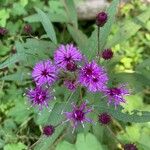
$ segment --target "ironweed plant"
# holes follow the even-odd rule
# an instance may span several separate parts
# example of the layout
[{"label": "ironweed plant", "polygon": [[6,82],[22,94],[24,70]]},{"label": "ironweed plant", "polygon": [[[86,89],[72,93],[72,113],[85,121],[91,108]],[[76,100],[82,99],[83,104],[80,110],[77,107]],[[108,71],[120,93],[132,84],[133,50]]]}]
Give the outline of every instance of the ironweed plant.
[{"label": "ironweed plant", "polygon": [[[107,10],[99,13],[95,17],[95,28],[92,34],[89,38],[78,28],[77,15],[74,4],[72,0],[63,0],[62,4],[63,8],[62,14],[52,13],[45,14],[41,9],[35,8],[36,14],[26,17],[24,20],[28,22],[23,29],[26,38],[15,42],[16,50],[14,54],[0,65],[0,69],[19,62],[20,69],[15,76],[19,82],[26,82],[25,86],[27,87],[24,92],[24,96],[26,100],[26,107],[28,107],[31,114],[37,114],[35,119],[41,127],[41,135],[36,143],[29,145],[28,149],[45,150],[54,149],[56,143],[54,142],[61,140],[65,136],[71,142],[75,140],[75,135],[77,135],[77,141],[75,146],[67,142],[62,143],[56,147],[57,150],[67,150],[84,149],[91,141],[94,143],[93,150],[101,149],[102,150],[107,148],[99,145],[93,134],[101,134],[101,130],[96,126],[103,126],[111,136],[119,145],[120,149],[129,150],[137,150],[138,146],[131,141],[121,141],[115,134],[113,130],[113,124],[118,124],[118,121],[132,123],[142,123],[150,121],[150,112],[133,110],[132,114],[123,111],[123,106],[128,105],[126,98],[134,93],[135,89],[132,83],[123,80],[123,75],[115,72],[115,65],[119,58],[117,54],[113,51],[113,47],[124,40],[127,40],[132,34],[132,32],[137,32],[139,28],[135,25],[134,31],[131,31],[130,27],[126,28],[126,26],[115,34],[113,38],[109,38],[111,28],[114,23],[119,3],[119,0],[114,0]],[[73,40],[68,43],[59,43],[55,30],[55,25],[51,23],[65,23],[67,30],[71,35]],[[31,24],[35,22],[40,22],[45,30],[46,34],[39,37],[34,35],[34,30]],[[149,9],[137,17],[138,20],[145,23],[149,17],[142,18],[150,13]],[[4,28],[0,28],[0,33],[3,37],[9,32]],[[83,139],[83,143],[77,143]],[[133,25],[134,27],[134,23],[129,23]]]}]

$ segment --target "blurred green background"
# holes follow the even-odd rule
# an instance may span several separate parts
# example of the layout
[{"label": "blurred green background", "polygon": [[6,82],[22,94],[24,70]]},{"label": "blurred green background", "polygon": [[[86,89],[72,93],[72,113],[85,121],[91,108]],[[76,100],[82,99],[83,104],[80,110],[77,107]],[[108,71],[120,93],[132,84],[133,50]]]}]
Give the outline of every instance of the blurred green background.
[{"label": "blurred green background", "polygon": [[[9,150],[21,150],[28,149],[28,146],[31,145],[38,140],[41,133],[42,128],[40,124],[41,120],[34,117],[25,104],[26,99],[24,98],[22,94],[25,89],[26,84],[20,82],[12,76],[4,77],[7,75],[16,73],[21,67],[18,62],[10,67],[6,67],[0,70],[0,149]],[[133,109],[148,111],[150,110],[150,88],[147,83],[150,79],[150,19],[144,23],[139,21],[138,26],[139,30],[137,32],[133,32],[129,39],[124,41],[123,42],[112,47],[113,51],[117,54],[119,60],[115,65],[116,72],[131,73],[137,70],[144,78],[137,78],[130,76],[126,77],[126,81],[130,80],[138,85],[136,86],[132,96],[127,97],[127,104],[124,111],[128,111],[132,113]],[[0,0],[0,26],[9,30],[8,34],[0,39],[0,63],[16,53],[16,48],[14,45],[15,41],[19,40],[21,41],[25,40],[28,35],[24,34],[23,28],[26,23],[31,24],[33,29],[32,36],[37,37],[44,34],[44,30],[39,23],[33,23],[32,16],[35,12],[34,7],[37,7],[49,13],[54,13],[56,12],[63,13],[63,10],[59,0]],[[116,137],[122,141],[134,143],[137,143],[140,150],[150,150],[150,123],[143,123],[139,124],[135,123],[131,124],[132,123],[127,124],[117,123],[114,129]],[[144,2],[141,0],[132,0],[119,6],[119,12],[117,15],[117,20],[113,26],[109,40],[113,37],[118,29],[123,25],[130,26],[129,20],[134,19],[139,15],[149,7],[149,3]],[[75,41],[67,30],[62,17],[62,22],[61,24],[56,21],[54,24],[59,43],[66,43]],[[103,142],[108,147],[103,149],[116,149],[116,147],[121,150],[121,146],[117,144],[113,137],[106,141],[102,135],[89,135],[95,144],[99,145],[99,142]],[[79,20],[79,29],[89,37],[94,29],[95,24],[95,20]],[[54,148],[56,145],[58,150],[68,150],[64,147],[73,147],[67,143],[59,144],[62,139],[60,137],[55,141]],[[79,143],[83,139],[82,135],[79,135],[76,143]],[[80,0],[75,0],[76,5],[80,4]],[[103,126],[99,131],[104,132]],[[108,138],[110,133],[109,132],[107,138]]]}]

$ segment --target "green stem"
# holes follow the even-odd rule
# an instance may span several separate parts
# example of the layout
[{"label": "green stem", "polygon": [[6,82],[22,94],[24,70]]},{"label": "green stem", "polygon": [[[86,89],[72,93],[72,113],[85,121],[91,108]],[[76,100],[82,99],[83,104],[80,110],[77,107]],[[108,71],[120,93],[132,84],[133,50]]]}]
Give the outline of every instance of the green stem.
[{"label": "green stem", "polygon": [[97,44],[98,48],[98,53],[97,51],[98,59],[98,64],[100,60],[100,27],[98,26],[97,39],[98,41],[97,42],[98,46]]},{"label": "green stem", "polygon": [[98,44],[98,55],[100,51],[100,27],[98,27],[98,31],[97,35],[98,41],[97,40]]},{"label": "green stem", "polygon": [[121,141],[117,138],[113,131],[111,130],[109,126],[107,126],[108,131],[110,132],[117,142],[121,144],[122,145],[123,145]]}]

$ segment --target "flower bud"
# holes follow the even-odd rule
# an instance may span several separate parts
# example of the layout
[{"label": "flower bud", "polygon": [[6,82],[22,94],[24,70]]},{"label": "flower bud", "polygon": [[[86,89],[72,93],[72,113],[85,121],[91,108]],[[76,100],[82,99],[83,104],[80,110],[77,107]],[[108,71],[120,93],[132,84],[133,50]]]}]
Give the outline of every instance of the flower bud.
[{"label": "flower bud", "polygon": [[43,128],[43,134],[47,135],[45,136],[50,136],[54,133],[55,129],[54,126],[50,125],[46,126]]},{"label": "flower bud", "polygon": [[106,50],[102,51],[102,58],[106,60],[111,59],[113,57],[113,53],[112,49],[104,49]]},{"label": "flower bud", "polygon": [[0,27],[0,36],[3,36],[7,34],[8,32],[8,30],[6,28],[2,27]]},{"label": "flower bud", "polygon": [[26,24],[23,29],[25,30],[23,31],[27,34],[31,34],[32,30],[32,26],[28,24]]},{"label": "flower bud", "polygon": [[67,70],[72,72],[75,71],[76,71],[77,67],[76,63],[72,62],[74,61],[69,61],[71,62],[68,62],[66,66]]},{"label": "flower bud", "polygon": [[96,25],[100,27],[103,27],[106,22],[107,22],[107,17],[108,19],[107,13],[103,12],[100,12],[96,17]]},{"label": "flower bud", "polygon": [[107,113],[102,113],[101,115],[100,113],[98,120],[99,118],[99,122],[104,125],[106,125],[110,123],[111,121],[111,116]]},{"label": "flower bud", "polygon": [[124,146],[124,150],[138,150],[135,144],[125,144]]}]

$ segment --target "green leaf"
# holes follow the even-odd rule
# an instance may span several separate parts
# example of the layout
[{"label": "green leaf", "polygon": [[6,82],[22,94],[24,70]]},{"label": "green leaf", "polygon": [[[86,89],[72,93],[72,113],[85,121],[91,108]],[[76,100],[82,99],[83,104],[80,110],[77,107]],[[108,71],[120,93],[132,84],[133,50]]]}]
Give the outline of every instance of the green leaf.
[{"label": "green leaf", "polygon": [[1,139],[0,140],[0,148],[3,148],[4,144],[5,146],[5,141]]},{"label": "green leaf", "polygon": [[102,150],[102,147],[98,140],[97,140],[95,136],[90,133],[86,134],[88,135],[80,134],[77,135],[76,149],[79,150],[91,150],[92,147],[92,150]]},{"label": "green leaf", "polygon": [[69,32],[72,36],[74,40],[77,44],[81,50],[83,52],[84,52],[85,44],[87,41],[87,36],[81,31],[75,27],[71,25],[67,25],[67,28]]},{"label": "green leaf", "polygon": [[74,25],[77,29],[78,27],[77,18],[77,14],[74,2],[73,0],[62,0],[63,3],[66,11],[69,19],[71,21],[69,22],[73,24],[73,27]]},{"label": "green leaf", "polygon": [[49,118],[51,114],[51,110],[54,108],[56,101],[54,100],[49,103],[49,108],[43,108],[43,111],[42,109],[40,116],[38,113],[37,115],[34,119],[37,125],[42,125],[49,124]]},{"label": "green leaf", "polygon": [[[137,33],[137,31],[141,28],[141,24],[142,23],[142,24],[146,23],[150,17],[150,8],[147,9],[147,10],[138,16],[137,15],[136,20],[138,20],[138,22],[136,21],[135,20],[135,19],[125,21],[122,26],[118,29],[121,29],[116,33],[115,34],[110,41],[107,42],[107,47],[110,47],[115,46],[115,45],[127,40],[128,39],[136,33]],[[139,22],[140,22],[141,22],[140,24]]]},{"label": "green leaf", "polygon": [[28,119],[29,116],[31,112],[27,109],[27,106],[23,103],[25,102],[21,101],[14,106],[16,107],[11,108],[9,112],[8,111],[8,116],[9,116],[13,117],[16,122],[18,123],[22,123],[27,119]]},{"label": "green leaf", "polygon": [[20,3],[24,8],[28,3],[28,0],[21,0]]},{"label": "green leaf", "polygon": [[27,42],[22,45],[26,48],[28,49],[26,50],[29,54],[33,54],[38,56],[39,57],[44,56],[42,57],[47,56],[48,59],[50,54],[50,56],[53,56],[54,50],[56,49],[56,45],[53,43],[49,41],[40,40],[38,39],[29,38],[25,41]]},{"label": "green leaf", "polygon": [[127,103],[123,104],[122,105],[126,112],[127,111],[133,113],[131,112],[135,109],[139,109],[143,107],[143,98],[141,94],[137,94],[135,95],[131,95],[126,97],[126,102]]},{"label": "green leaf", "polygon": [[116,81],[118,83],[122,82],[123,83],[129,83],[130,87],[136,91],[139,92],[145,88],[143,87],[147,86],[145,85],[150,86],[150,80],[145,76],[141,73],[135,72],[133,73],[117,73],[111,74],[111,77],[112,81]]},{"label": "green leaf", "polygon": [[3,9],[1,9],[0,12],[0,26],[4,27],[6,24],[7,19],[11,16],[10,15],[9,10]]},{"label": "green leaf", "polygon": [[[17,51],[17,53],[11,56],[3,62],[0,65],[0,69],[7,67],[9,67],[15,63],[18,62],[24,62],[23,65],[32,65],[39,59],[47,59],[48,57],[48,55],[53,55],[54,50],[56,47],[53,43],[46,41],[35,39],[29,38],[26,43],[24,43],[16,42],[15,44]],[[25,49],[26,48],[28,49]]]},{"label": "green leaf", "polygon": [[150,121],[150,112],[146,111],[140,111],[136,110],[132,111],[132,114],[126,113],[128,112],[123,112],[123,108],[120,106],[115,109],[115,107],[111,105],[109,106],[105,103],[107,102],[103,102],[101,101],[96,108],[97,108],[98,111],[102,112],[106,112],[110,113],[113,117],[124,122],[133,122],[137,123],[148,122]]},{"label": "green leaf", "polygon": [[27,12],[26,11],[24,7],[25,6],[23,6],[19,3],[14,3],[13,6],[11,14],[14,16],[26,15]]},{"label": "green leaf", "polygon": [[6,46],[3,45],[1,41],[0,43],[0,56],[5,56],[10,50],[10,48]]},{"label": "green leaf", "polygon": [[62,142],[58,144],[58,147],[57,145],[56,150],[91,150],[92,147],[92,150],[103,150],[102,146],[93,134],[89,133],[85,134],[81,133],[77,135],[77,140],[75,144],[76,145],[73,145],[65,141]]},{"label": "green leaf", "polygon": [[64,142],[59,143],[56,148],[56,150],[76,150],[75,146],[66,141],[62,141]]},{"label": "green leaf", "polygon": [[100,28],[100,50],[102,50],[106,44],[108,37],[111,31],[111,28],[115,20],[116,12],[117,14],[117,9],[119,4],[119,0],[113,0],[110,6],[107,10],[108,16],[108,20],[104,26],[105,27]]},{"label": "green leaf", "polygon": [[[50,18],[51,18],[51,22],[58,22],[65,23],[69,22],[68,18],[67,17],[66,12],[63,11],[64,12],[60,13],[55,12],[57,13],[48,12],[47,16]],[[24,21],[26,21],[30,23],[36,22],[40,22],[40,20],[38,16],[38,14],[35,14],[31,15],[27,17],[24,18]]]},{"label": "green leaf", "polygon": [[18,52],[7,59],[2,63],[0,65],[0,69],[11,66],[13,64],[20,61],[25,60],[25,56],[24,53],[25,51],[22,45],[20,44],[22,43],[16,42],[15,44],[16,46],[16,50],[17,48]]},{"label": "green leaf", "polygon": [[136,70],[140,71],[140,70],[145,68],[145,69],[149,67],[150,69],[150,59],[144,59],[146,60],[142,60],[144,61],[142,62],[136,66]]},{"label": "green leaf", "polygon": [[30,75],[29,75],[24,71],[26,70],[21,71],[21,70],[17,72],[12,74],[6,75],[0,79],[10,81],[16,81],[20,83],[26,79],[30,79]]},{"label": "green leaf", "polygon": [[22,150],[27,149],[27,146],[20,142],[16,144],[8,144],[4,146],[4,150]]},{"label": "green leaf", "polygon": [[39,19],[43,26],[47,34],[52,41],[56,44],[57,44],[57,41],[55,31],[53,26],[51,22],[49,17],[41,10],[37,8],[36,9],[36,10],[38,14]]}]

